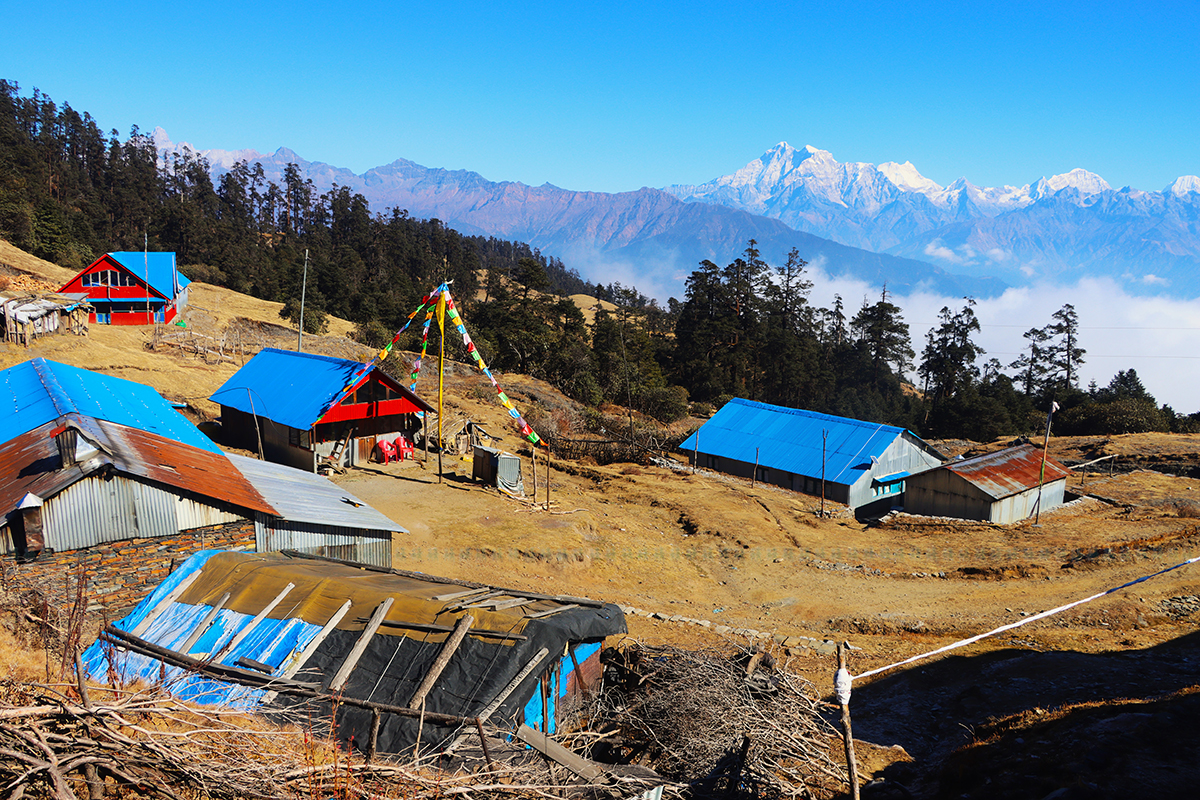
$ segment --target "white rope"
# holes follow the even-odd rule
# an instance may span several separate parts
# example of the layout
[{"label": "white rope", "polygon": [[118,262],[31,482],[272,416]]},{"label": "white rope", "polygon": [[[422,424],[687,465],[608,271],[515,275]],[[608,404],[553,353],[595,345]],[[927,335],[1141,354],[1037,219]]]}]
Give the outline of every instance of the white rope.
[{"label": "white rope", "polygon": [[[1029,623],[1055,615],[1069,609],[1089,602],[1199,561],[1200,555],[1183,562],[1079,600],[1048,610],[969,638],[961,640],[929,652],[911,657],[907,659],[853,676],[853,680],[858,680],[875,675],[921,660],[971,644],[1000,633],[1017,628]],[[841,690],[838,686],[839,702],[841,699]]]}]

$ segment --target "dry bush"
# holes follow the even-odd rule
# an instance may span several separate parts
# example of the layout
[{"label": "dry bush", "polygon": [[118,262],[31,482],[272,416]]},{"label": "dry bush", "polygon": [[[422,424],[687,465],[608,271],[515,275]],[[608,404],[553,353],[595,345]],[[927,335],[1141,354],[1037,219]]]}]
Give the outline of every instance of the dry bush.
[{"label": "dry bush", "polygon": [[642,764],[671,779],[690,783],[690,796],[817,797],[831,795],[843,775],[828,754],[832,730],[819,713],[820,703],[813,685],[777,664],[771,656],[740,648],[731,652],[695,651],[635,644],[621,652],[606,650],[607,668],[605,690],[591,711],[593,727],[610,734],[593,751],[593,756]]}]

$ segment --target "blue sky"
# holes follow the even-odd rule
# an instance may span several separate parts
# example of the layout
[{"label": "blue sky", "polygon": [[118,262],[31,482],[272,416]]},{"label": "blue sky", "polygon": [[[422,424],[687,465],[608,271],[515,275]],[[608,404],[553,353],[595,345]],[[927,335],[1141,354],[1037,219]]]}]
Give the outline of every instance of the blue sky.
[{"label": "blue sky", "polygon": [[703,181],[734,171],[779,141],[828,149],[841,161],[911,161],[922,173],[944,185],[963,175],[977,185],[1021,184],[1082,166],[1113,184],[1158,191],[1180,174],[1200,174],[1200,3],[868,3],[844,2],[747,3],[351,3],[336,11],[327,3],[28,3],[10,2],[3,13],[10,33],[0,51],[0,76],[92,114],[103,130],[160,127],[201,149],[295,149],[302,157],[362,171],[404,157],[428,166],[473,169],[487,178],[610,192]]}]

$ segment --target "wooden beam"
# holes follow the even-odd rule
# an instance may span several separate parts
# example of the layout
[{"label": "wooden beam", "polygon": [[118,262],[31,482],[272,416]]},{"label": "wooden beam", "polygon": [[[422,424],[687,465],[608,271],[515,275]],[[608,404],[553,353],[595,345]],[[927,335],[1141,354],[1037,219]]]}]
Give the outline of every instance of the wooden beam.
[{"label": "wooden beam", "polygon": [[576,604],[572,603],[545,610],[539,612],[526,614],[524,618],[533,619],[538,619],[548,617],[560,612],[580,607]]},{"label": "wooden beam", "polygon": [[158,602],[134,628],[131,633],[137,636],[142,636],[159,616],[180,596],[192,585],[199,576],[201,570],[197,569],[183,579]]},{"label": "wooden beam", "polygon": [[[548,648],[542,647],[502,691],[479,713],[478,719],[481,723],[487,720],[549,654]],[[451,753],[456,749],[467,739],[469,734],[462,733],[444,750],[447,755]]]},{"label": "wooden beam", "polygon": [[[383,627],[395,628],[434,633],[452,633],[454,628],[450,626],[390,620],[386,620],[382,622]],[[485,629],[472,629],[471,634],[473,636],[506,640],[524,641],[528,639],[528,635]]]},{"label": "wooden beam", "polygon": [[210,626],[231,596],[229,592],[225,592],[219,600],[202,619],[189,635],[178,649],[179,652],[185,655],[189,654],[192,647]]},{"label": "wooden beam", "polygon": [[394,603],[394,598],[389,596],[377,607],[366,627],[334,677],[329,686],[330,692],[337,692],[342,689],[356,665],[380,626],[384,618]]},{"label": "wooden beam", "polygon": [[408,703],[408,707],[415,710],[422,706],[426,697],[466,636],[474,622],[474,616],[466,615],[459,619],[450,637],[443,643],[443,647],[418,688]]},{"label": "wooden beam", "polygon": [[602,769],[594,763],[569,750],[547,736],[532,729],[524,724],[520,724],[515,734],[516,738],[527,744],[566,768],[578,776],[590,782],[594,782],[603,775]]},{"label": "wooden beam", "polygon": [[224,646],[213,657],[214,661],[227,652],[232,652],[278,605],[291,590],[295,588],[294,584],[289,582],[277,596],[264,608]]},{"label": "wooden beam", "polygon": [[[347,600],[330,618],[315,637],[308,643],[300,653],[295,655],[285,663],[277,673],[277,676],[286,679],[291,679],[303,666],[333,629],[349,611],[352,605],[351,601]],[[264,704],[271,703],[277,694],[273,691],[266,694],[263,699]]]},{"label": "wooden beam", "polygon": [[276,693],[312,698],[372,710],[413,718],[421,717],[425,720],[438,725],[461,727],[474,724],[475,718],[428,712],[419,712],[403,707],[345,696],[337,696],[329,692],[321,690],[318,684],[297,682],[244,669],[199,660],[151,643],[108,625],[102,633],[102,638],[120,647],[157,658],[167,663],[204,675],[254,688],[273,687]]}]

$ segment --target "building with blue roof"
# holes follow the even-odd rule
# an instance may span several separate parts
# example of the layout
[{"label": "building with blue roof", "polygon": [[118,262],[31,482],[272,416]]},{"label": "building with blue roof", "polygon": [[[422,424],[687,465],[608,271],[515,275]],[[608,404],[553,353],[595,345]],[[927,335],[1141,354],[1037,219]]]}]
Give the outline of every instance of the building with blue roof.
[{"label": "building with blue roof", "polygon": [[410,443],[422,424],[417,415],[435,409],[389,375],[369,364],[317,354],[269,348],[260,351],[209,398],[221,406],[221,424],[231,442],[256,452],[261,450],[264,459],[312,471],[330,458],[339,466],[367,463],[379,441],[404,436]]},{"label": "building with blue roof", "polygon": [[89,321],[103,324],[147,324],[172,322],[186,307],[189,280],[178,271],[174,252],[111,252],[100,257],[65,284],[59,292],[84,294],[95,309]]},{"label": "building with blue roof", "polygon": [[899,503],[906,476],[940,465],[945,459],[933,448],[907,429],[736,398],[732,399],[679,446],[696,465],[814,495],[820,495],[866,513]]}]

